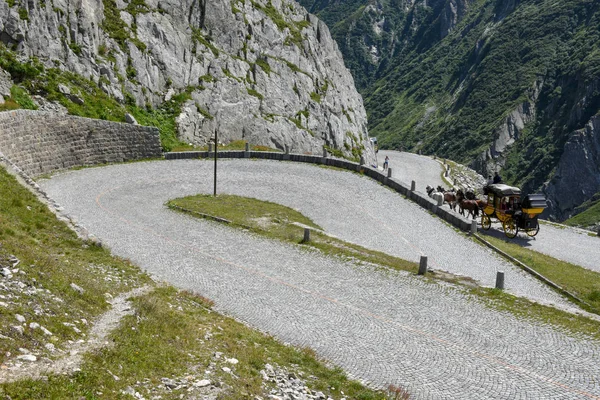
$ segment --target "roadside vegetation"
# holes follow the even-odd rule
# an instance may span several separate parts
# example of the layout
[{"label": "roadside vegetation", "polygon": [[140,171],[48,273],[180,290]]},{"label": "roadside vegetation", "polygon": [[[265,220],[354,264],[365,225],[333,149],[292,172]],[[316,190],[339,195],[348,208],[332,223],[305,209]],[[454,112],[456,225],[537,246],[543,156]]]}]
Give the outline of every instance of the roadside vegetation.
[{"label": "roadside vegetation", "polygon": [[600,273],[566,262],[557,259],[535,251],[529,250],[507,240],[500,239],[486,235],[485,239],[498,248],[530,267],[534,270],[558,285],[587,303],[580,305],[586,310],[600,315]]},{"label": "roadside vegetation", "polygon": [[[209,195],[198,195],[172,200],[167,203],[169,207],[201,217],[216,217],[228,220],[231,226],[248,230],[266,237],[315,248],[328,255],[361,261],[400,270],[417,272],[418,267],[416,263],[408,261],[337,239],[326,234],[321,228],[308,218],[293,209],[274,203],[251,198],[223,194],[216,197]],[[305,243],[304,238],[305,227],[311,229],[310,240]]]},{"label": "roadside vegetation", "polygon": [[591,228],[599,229],[598,224],[600,224],[600,193],[596,193],[592,198],[575,209],[576,215],[568,219],[564,223],[571,226],[575,226],[585,228]]},{"label": "roadside vegetation", "polygon": [[[112,256],[108,250],[90,242],[82,241],[12,176],[0,167],[0,258],[0,282],[3,286],[0,302],[0,352],[2,359],[1,377],[9,369],[18,371],[19,355],[35,356],[42,370],[43,380],[22,379],[8,384],[0,379],[0,397],[13,399],[60,398],[125,398],[136,393],[147,398],[179,399],[183,395],[211,394],[219,398],[252,398],[266,395],[276,386],[275,379],[266,379],[260,370],[280,369],[285,376],[292,374],[302,380],[310,389],[336,398],[383,399],[386,393],[372,391],[346,377],[340,369],[327,367],[309,350],[287,346],[232,319],[211,311],[211,301],[195,294],[155,283],[136,266],[129,261]],[[72,374],[62,375],[53,373],[49,363],[67,356],[74,343],[87,340],[96,318],[110,308],[107,300],[141,286],[150,286],[151,292],[131,299],[133,314],[125,316],[106,340],[111,345],[84,355],[81,365]]]}]

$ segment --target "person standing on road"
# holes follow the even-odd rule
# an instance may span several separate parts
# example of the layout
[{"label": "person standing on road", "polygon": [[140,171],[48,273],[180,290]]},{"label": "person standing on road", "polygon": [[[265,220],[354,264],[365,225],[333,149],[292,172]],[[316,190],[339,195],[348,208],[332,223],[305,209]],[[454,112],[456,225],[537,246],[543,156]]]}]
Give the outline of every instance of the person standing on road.
[{"label": "person standing on road", "polygon": [[384,161],[383,168],[384,171],[388,169],[389,163],[389,158],[390,157],[386,156]]}]

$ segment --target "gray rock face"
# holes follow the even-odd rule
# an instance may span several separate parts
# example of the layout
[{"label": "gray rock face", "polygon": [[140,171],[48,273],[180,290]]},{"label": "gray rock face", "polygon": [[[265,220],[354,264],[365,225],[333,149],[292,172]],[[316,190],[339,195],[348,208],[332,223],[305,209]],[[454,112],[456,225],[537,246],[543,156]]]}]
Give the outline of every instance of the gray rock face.
[{"label": "gray rock face", "polygon": [[448,0],[445,4],[444,9],[440,16],[440,23],[441,37],[443,38],[447,36],[462,18],[466,13],[468,8],[469,2],[468,0]]},{"label": "gray rock face", "polygon": [[11,77],[7,72],[0,68],[0,103],[4,103],[6,98],[10,97],[10,90],[12,86],[12,82]]},{"label": "gray rock face", "polygon": [[494,139],[490,148],[481,154],[472,164],[473,168],[477,170],[482,171],[484,175],[492,175],[497,172],[505,165],[506,159],[506,155],[511,145],[518,139],[521,132],[525,127],[526,124],[533,121],[536,115],[535,108],[530,102],[525,102],[521,104],[507,116],[502,124],[495,130]]},{"label": "gray rock face", "polygon": [[[156,107],[176,93],[189,92],[191,98],[184,106],[178,120],[179,137],[186,142],[204,144],[218,130],[221,143],[242,138],[255,144],[284,149],[287,144],[293,152],[321,153],[323,144],[349,155],[361,152],[370,164],[374,159],[374,152],[368,139],[366,113],[349,71],[344,66],[341,55],[326,26],[296,3],[285,0],[233,1],[219,0],[211,2],[191,0],[147,0],[145,6],[136,8],[127,3],[96,0],[87,0],[73,3],[66,0],[55,0],[51,6],[38,0],[31,0],[17,7],[0,1],[0,30],[3,43],[15,46],[23,56],[36,56],[50,67],[58,66],[92,79],[108,94],[123,102],[127,92],[140,107],[148,103]],[[27,9],[28,19],[20,19],[18,7]]]},{"label": "gray rock face", "polygon": [[574,208],[590,198],[596,193],[600,192],[600,116],[594,116],[583,129],[575,131],[565,145],[563,153],[554,176],[547,186],[545,191],[550,201],[551,211],[556,218],[563,219],[571,216]]}]

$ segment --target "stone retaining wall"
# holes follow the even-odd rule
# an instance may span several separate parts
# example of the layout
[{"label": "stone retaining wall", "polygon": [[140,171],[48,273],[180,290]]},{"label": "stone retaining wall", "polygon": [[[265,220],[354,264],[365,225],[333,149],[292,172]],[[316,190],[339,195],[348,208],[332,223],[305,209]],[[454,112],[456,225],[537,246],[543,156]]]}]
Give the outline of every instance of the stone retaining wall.
[{"label": "stone retaining wall", "polygon": [[64,115],[60,115],[30,110],[17,110],[8,112],[0,112],[0,152],[27,175],[32,177],[74,167],[84,166],[160,157],[161,149],[158,129],[149,127]]},{"label": "stone retaining wall", "polygon": [[[345,160],[308,155],[288,154],[275,152],[239,151],[224,151],[217,153],[218,158],[256,158],[260,159],[285,160],[326,165],[358,172],[378,181],[419,204],[419,205],[437,215],[451,224],[464,231],[469,231],[471,227],[471,220],[463,217],[456,212],[449,209],[449,207],[441,207],[432,199],[428,197],[426,193],[422,193],[418,191],[411,191],[411,186],[392,177],[388,178],[386,173],[367,166]],[[165,154],[165,159],[169,160],[182,159],[192,159],[214,157],[214,153],[193,151],[195,152],[177,152]]]}]

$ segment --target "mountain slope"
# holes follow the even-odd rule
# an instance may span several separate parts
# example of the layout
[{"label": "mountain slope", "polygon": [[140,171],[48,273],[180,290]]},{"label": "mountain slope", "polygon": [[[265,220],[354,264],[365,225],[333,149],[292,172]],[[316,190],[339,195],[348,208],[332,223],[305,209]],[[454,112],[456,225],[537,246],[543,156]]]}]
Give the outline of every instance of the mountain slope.
[{"label": "mountain slope", "polygon": [[[86,94],[99,88],[109,99],[105,104],[130,105],[129,109],[153,110],[167,104],[165,113],[182,141],[203,145],[219,130],[222,142],[244,138],[254,144],[301,152],[321,153],[323,145],[339,150],[349,158],[363,154],[368,161],[373,155],[367,133],[365,111],[350,74],[344,67],[340,54],[325,25],[293,2],[279,1],[132,0],[128,2],[109,0],[84,0],[74,3],[64,0],[0,0],[0,39],[8,49],[15,50],[20,66],[5,65],[14,80],[34,94],[39,94],[60,102],[72,112],[86,113],[84,108]],[[19,72],[26,63],[39,67],[38,73],[21,76]],[[109,113],[95,112],[102,118],[121,119]],[[88,80],[85,84],[70,83],[81,79]],[[123,110],[116,110],[113,114],[123,115]]]},{"label": "mountain slope", "polygon": [[[386,1],[364,1],[342,20],[336,22],[332,29],[343,53],[358,82],[365,82],[362,91],[368,113],[371,135],[378,136],[381,147],[401,147],[433,153],[469,164],[485,175],[500,169],[506,181],[521,186],[527,192],[543,189],[550,197],[552,215],[559,220],[574,214],[574,208],[600,191],[600,153],[595,146],[566,153],[566,146],[586,125],[589,139],[576,142],[586,146],[596,142],[598,133],[592,119],[600,110],[600,3],[592,0],[568,0],[559,2],[548,0],[476,0]],[[352,66],[361,59],[353,56],[362,49],[363,53],[379,40],[389,45],[376,48],[383,55],[364,72]],[[356,3],[330,3],[317,14],[327,20],[327,16],[336,14],[330,9]],[[367,26],[359,40],[354,40],[358,26]],[[567,154],[583,154],[577,161]],[[377,34],[376,21],[384,28]]]}]

